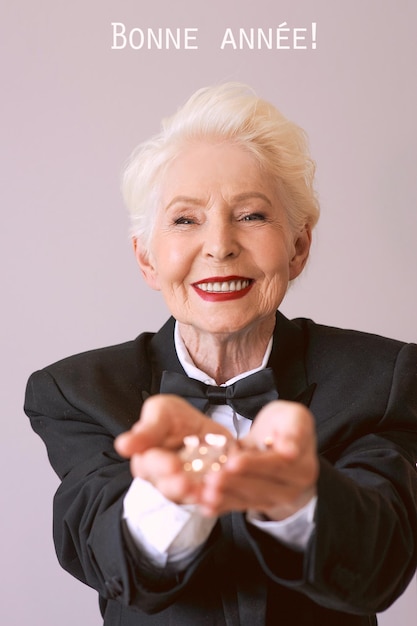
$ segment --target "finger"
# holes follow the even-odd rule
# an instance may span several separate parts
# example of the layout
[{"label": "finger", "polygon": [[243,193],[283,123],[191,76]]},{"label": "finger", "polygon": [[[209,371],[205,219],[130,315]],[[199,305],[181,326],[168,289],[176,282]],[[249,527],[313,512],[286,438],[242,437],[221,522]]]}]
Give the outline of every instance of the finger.
[{"label": "finger", "polygon": [[190,502],[195,500],[191,496],[196,490],[195,482],[183,471],[183,465],[178,456],[173,452],[156,448],[152,449],[142,454],[136,454],[132,456],[130,464],[132,475],[148,481],[166,497],[175,502]]},{"label": "finger", "polygon": [[[282,519],[290,515],[303,506],[309,501],[316,491],[315,484],[305,487],[283,482],[276,479],[260,479],[256,476],[246,476],[244,480],[238,476],[217,476],[211,475],[206,477],[200,495],[199,503],[205,513],[211,515],[220,515],[233,510],[243,511],[248,510],[256,510],[262,512],[275,519]],[[273,516],[269,513],[274,510]]]},{"label": "finger", "polygon": [[272,448],[284,458],[292,459],[296,458],[309,446],[316,447],[315,425],[313,416],[309,410],[301,404],[287,401],[276,401],[267,405],[258,415],[248,436],[242,441],[243,445],[262,447],[268,446]]},{"label": "finger", "polygon": [[153,396],[147,399],[143,406],[139,420],[134,425],[131,430],[118,436],[115,442],[115,447],[118,453],[129,458],[132,454],[142,452],[152,447],[165,447],[174,449],[181,446],[184,436],[191,433],[198,434],[206,428],[205,421],[212,422],[183,399],[173,395],[166,394]]},{"label": "finger", "polygon": [[205,478],[205,492],[217,514],[231,507],[238,505],[238,510],[249,508],[258,509],[272,506],[277,507],[287,506],[294,508],[295,504],[304,501],[304,494],[315,492],[318,475],[318,460],[314,448],[294,459],[284,458],[274,450],[261,451],[254,448],[244,450],[235,449],[229,454],[229,458],[219,473],[209,473]]},{"label": "finger", "polygon": [[260,481],[256,478],[249,478],[244,481],[240,480],[235,477],[229,477],[229,481],[223,482],[216,480],[210,480],[204,481],[199,498],[199,504],[206,513],[218,515],[233,511],[244,511],[250,509],[263,510],[294,497],[293,490],[287,486],[276,482]]},{"label": "finger", "polygon": [[235,476],[243,480],[251,478],[259,480],[291,484],[289,485],[300,486],[308,485],[317,480],[317,458],[314,450],[301,451],[299,455],[290,457],[274,450],[261,451],[253,449],[254,450],[243,450],[238,454],[230,456],[222,471],[225,480],[231,480],[231,477]]},{"label": "finger", "polygon": [[182,471],[182,465],[180,460],[177,455],[173,452],[158,448],[153,448],[143,453],[132,455],[130,463],[131,474],[135,477],[139,477],[152,483],[155,484],[159,477],[164,477],[176,474]]}]

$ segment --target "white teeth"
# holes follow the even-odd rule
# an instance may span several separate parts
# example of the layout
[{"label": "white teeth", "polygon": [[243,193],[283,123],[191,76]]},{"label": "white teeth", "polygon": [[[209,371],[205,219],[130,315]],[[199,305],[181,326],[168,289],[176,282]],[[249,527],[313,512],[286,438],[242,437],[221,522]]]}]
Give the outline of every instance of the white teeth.
[{"label": "white teeth", "polygon": [[200,289],[206,292],[230,292],[239,291],[248,287],[250,280],[234,280],[232,281],[228,281],[208,283],[199,283],[198,286]]}]

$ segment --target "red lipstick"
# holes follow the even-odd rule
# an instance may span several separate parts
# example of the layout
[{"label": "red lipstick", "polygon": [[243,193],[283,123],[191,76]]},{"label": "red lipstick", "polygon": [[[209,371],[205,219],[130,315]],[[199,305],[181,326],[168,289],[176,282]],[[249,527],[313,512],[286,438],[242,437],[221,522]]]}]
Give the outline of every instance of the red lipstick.
[{"label": "red lipstick", "polygon": [[197,294],[205,301],[216,302],[228,301],[244,297],[250,290],[254,282],[252,279],[246,277],[234,276],[217,276],[206,278],[193,284],[192,285]]}]

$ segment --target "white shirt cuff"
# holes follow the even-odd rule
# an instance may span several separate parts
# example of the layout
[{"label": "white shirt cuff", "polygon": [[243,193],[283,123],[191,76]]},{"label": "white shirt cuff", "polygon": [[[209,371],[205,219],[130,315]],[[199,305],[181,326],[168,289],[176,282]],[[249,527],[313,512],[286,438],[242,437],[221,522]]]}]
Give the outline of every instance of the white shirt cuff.
[{"label": "white shirt cuff", "polygon": [[179,569],[187,566],[193,559],[199,549],[209,536],[217,520],[199,515],[197,505],[178,505],[167,499],[155,488],[148,482],[140,478],[135,478],[124,498],[123,515],[132,538],[137,546],[153,564],[163,567],[168,563],[177,565]]},{"label": "white shirt cuff", "polygon": [[306,547],[315,527],[314,518],[317,502],[317,496],[314,496],[304,507],[291,516],[281,521],[265,521],[259,514],[254,511],[248,511],[246,518],[248,522],[279,540],[287,546],[297,550],[303,551]]}]

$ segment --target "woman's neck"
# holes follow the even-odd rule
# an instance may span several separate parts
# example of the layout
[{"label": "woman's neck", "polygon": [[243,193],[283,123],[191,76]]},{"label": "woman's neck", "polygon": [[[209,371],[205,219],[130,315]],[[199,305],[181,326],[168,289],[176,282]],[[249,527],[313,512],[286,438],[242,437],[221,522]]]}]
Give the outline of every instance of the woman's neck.
[{"label": "woman's neck", "polygon": [[218,385],[242,373],[256,368],[261,365],[275,325],[275,315],[272,319],[268,319],[257,325],[235,333],[227,333],[215,334],[201,331],[190,325],[179,323],[179,329],[181,337],[195,365],[215,380]]}]

